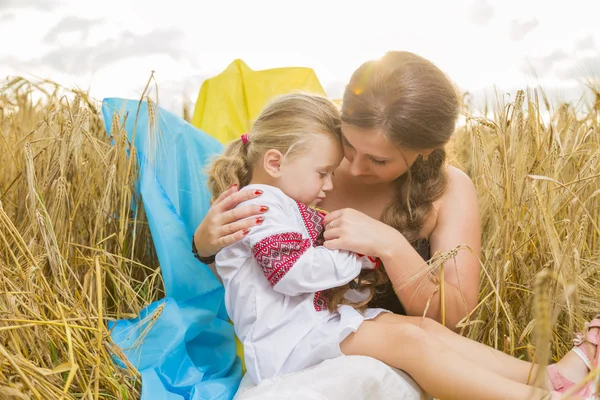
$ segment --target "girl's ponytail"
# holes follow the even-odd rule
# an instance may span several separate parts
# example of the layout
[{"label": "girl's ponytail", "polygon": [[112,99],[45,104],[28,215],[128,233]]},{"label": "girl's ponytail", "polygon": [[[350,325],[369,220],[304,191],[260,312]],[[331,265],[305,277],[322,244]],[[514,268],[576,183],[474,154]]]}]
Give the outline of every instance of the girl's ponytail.
[{"label": "girl's ponytail", "polygon": [[240,188],[249,184],[252,176],[252,171],[248,159],[248,147],[251,143],[245,144],[242,139],[237,139],[229,144],[223,154],[213,160],[208,171],[208,186],[212,194],[211,203],[215,201],[219,196],[233,184],[237,184]]}]

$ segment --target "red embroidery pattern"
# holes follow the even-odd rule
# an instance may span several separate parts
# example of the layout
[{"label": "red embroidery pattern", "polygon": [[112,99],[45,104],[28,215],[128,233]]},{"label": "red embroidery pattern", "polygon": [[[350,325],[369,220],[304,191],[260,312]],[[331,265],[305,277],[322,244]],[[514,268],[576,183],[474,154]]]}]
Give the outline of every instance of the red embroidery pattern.
[{"label": "red embroidery pattern", "polygon": [[285,232],[287,233],[275,234],[263,239],[253,246],[253,254],[264,274],[272,286],[279,282],[291,268],[301,255],[309,248],[311,244],[309,239],[303,239],[301,233],[295,232]]},{"label": "red embroidery pattern", "polygon": [[313,301],[313,304],[316,311],[327,311],[328,309],[328,304],[327,299],[323,297],[322,292],[323,291],[320,291],[315,293]]},{"label": "red embroidery pattern", "polygon": [[297,202],[297,205],[305,226],[312,240],[314,247],[323,245],[324,241],[323,235],[324,231],[323,221],[325,214],[324,214],[306,206],[303,203]]},{"label": "red embroidery pattern", "polygon": [[[375,258],[370,256],[367,256],[370,262],[374,264],[373,269],[373,270],[377,270],[380,266],[381,265],[381,261],[379,258]],[[357,253],[357,256],[361,257],[365,257],[366,256],[360,253]]]}]

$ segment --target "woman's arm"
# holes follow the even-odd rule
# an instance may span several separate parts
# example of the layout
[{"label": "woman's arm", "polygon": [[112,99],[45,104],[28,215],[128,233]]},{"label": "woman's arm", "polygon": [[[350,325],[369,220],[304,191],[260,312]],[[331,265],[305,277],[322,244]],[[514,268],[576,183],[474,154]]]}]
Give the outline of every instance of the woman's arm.
[{"label": "woman's arm", "polygon": [[243,238],[251,227],[258,225],[262,222],[258,217],[267,211],[268,207],[254,204],[236,208],[237,205],[245,201],[256,198],[263,193],[259,190],[238,190],[237,185],[234,185],[219,196],[211,206],[204,218],[197,228],[194,234],[193,239],[197,253],[201,257],[208,258],[219,252],[222,248],[238,241]]},{"label": "woman's arm", "polygon": [[[425,261],[404,237],[401,233],[389,226],[352,209],[345,209],[332,212],[326,217],[325,246],[332,249],[344,249],[372,255],[381,259],[398,296],[408,314],[418,316],[424,315],[441,322],[440,292],[435,290],[439,284],[422,272],[427,268]],[[430,235],[431,253],[449,251],[461,245],[467,245],[480,257],[480,224],[476,191],[468,176],[456,168],[448,167],[448,186],[442,198],[437,202],[437,218],[435,227]],[[450,259],[444,266],[445,325],[452,328],[476,306],[478,297],[480,265],[476,257],[467,250],[461,250],[456,257],[456,263]]]},{"label": "woman's arm", "polygon": [[[478,259],[481,248],[481,230],[477,194],[470,178],[459,169],[448,167],[448,186],[439,203],[436,225],[430,236],[431,254],[438,252],[446,252],[462,245],[466,245],[472,249],[477,257],[466,249],[460,250],[454,259],[448,260],[444,265],[445,324],[452,329],[477,305],[480,277],[480,265]],[[423,270],[423,260],[403,236],[399,235],[399,246],[395,246],[381,258],[399,297],[409,315],[423,315],[428,303],[427,316],[441,322],[442,318],[441,297],[440,291],[435,292],[438,284],[426,275],[418,276]]]},{"label": "woman's arm", "polygon": [[211,206],[204,218],[196,229],[192,238],[192,250],[197,259],[208,266],[217,279],[221,282],[214,263],[214,256],[224,247],[240,240],[245,236],[250,228],[260,224],[259,215],[267,211],[267,207],[252,205],[236,208],[239,203],[261,196],[260,191],[244,190],[239,191],[237,185],[232,185],[229,189],[222,193]]}]

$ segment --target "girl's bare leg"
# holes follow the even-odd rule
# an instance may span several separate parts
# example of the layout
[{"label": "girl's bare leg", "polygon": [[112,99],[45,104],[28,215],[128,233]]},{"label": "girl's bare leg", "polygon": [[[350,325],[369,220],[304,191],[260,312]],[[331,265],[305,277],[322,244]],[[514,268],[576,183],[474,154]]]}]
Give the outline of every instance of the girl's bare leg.
[{"label": "girl's bare leg", "polygon": [[421,328],[412,324],[383,322],[380,318],[370,321],[365,321],[358,331],[348,336],[340,345],[343,354],[370,356],[398,369],[405,371],[412,376],[419,385],[431,395],[446,400],[499,400],[540,399],[548,395],[547,391],[511,380],[471,361]]}]

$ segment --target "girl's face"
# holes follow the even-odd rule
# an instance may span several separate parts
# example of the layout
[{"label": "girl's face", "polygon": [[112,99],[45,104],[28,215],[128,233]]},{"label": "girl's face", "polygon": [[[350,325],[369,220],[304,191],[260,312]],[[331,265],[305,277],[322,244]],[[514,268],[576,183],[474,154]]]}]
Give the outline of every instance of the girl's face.
[{"label": "girl's face", "polygon": [[348,169],[351,174],[365,184],[375,184],[388,183],[393,181],[407,172],[420,155],[427,156],[434,150],[419,151],[402,149],[391,143],[383,133],[375,129],[364,129],[352,125],[342,124],[342,140],[344,156],[349,164]]},{"label": "girl's face", "polygon": [[326,197],[326,193],[333,188],[332,177],[334,171],[339,165],[343,157],[342,147],[339,141],[331,135],[315,134],[311,142],[311,148],[305,152],[293,155],[281,163],[277,185],[284,193],[295,200],[308,205],[317,205]]}]

